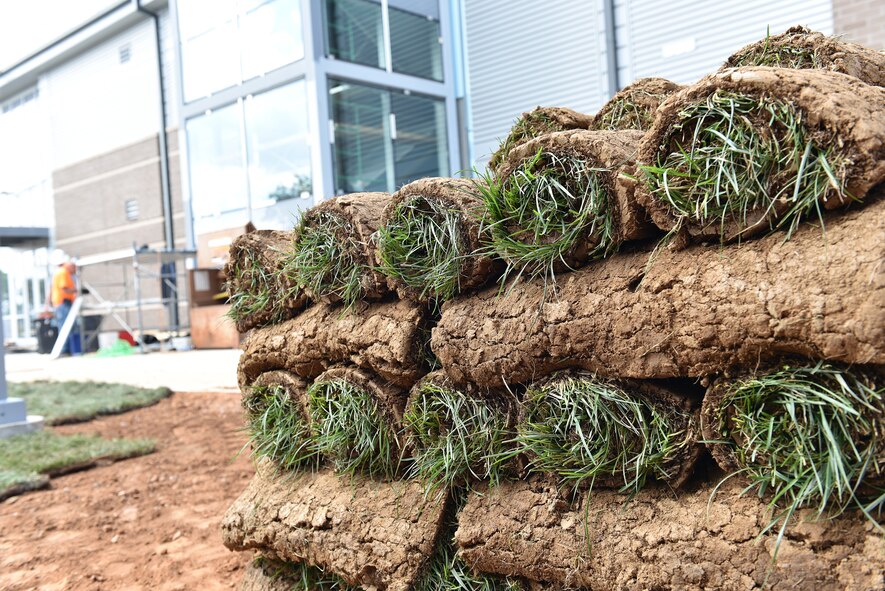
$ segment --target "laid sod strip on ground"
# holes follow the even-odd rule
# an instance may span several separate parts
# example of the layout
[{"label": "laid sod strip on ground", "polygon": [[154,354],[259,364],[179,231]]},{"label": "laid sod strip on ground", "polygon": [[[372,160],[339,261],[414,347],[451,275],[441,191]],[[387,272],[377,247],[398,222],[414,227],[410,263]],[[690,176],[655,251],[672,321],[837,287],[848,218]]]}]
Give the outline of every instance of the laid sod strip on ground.
[{"label": "laid sod strip on ground", "polygon": [[376,270],[375,251],[372,236],[379,228],[382,213],[391,197],[383,193],[359,193],[339,197],[326,201],[305,212],[296,231],[298,236],[285,266],[286,276],[302,288],[311,298],[329,302],[342,302],[351,309],[360,299],[378,299],[388,292],[385,278]]},{"label": "laid sod strip on ground", "polygon": [[516,398],[507,393],[488,393],[485,399],[453,387],[442,371],[430,373],[412,389],[403,419],[407,447],[410,457],[409,476],[423,481],[430,492],[478,480],[488,480],[496,484],[509,469],[508,444],[511,438],[516,409]]},{"label": "laid sod strip on ground", "polygon": [[678,92],[660,106],[653,128],[647,132],[639,151],[641,184],[636,195],[659,228],[679,234],[681,244],[691,238],[697,241],[735,241],[783,228],[789,237],[803,220],[824,221],[823,211],[861,203],[885,178],[885,113],[870,105],[885,102],[885,89],[868,85],[854,78],[824,70],[798,70],[758,67],[724,70]]},{"label": "laid sod strip on ground", "polygon": [[152,405],[172,394],[171,390],[164,388],[147,389],[123,384],[67,381],[63,382],[46,382],[9,383],[9,396],[23,398],[26,402],[29,413],[44,416],[47,424],[56,425],[87,421],[101,415],[119,414],[134,409]]},{"label": "laid sod strip on ground", "polygon": [[361,591],[361,587],[351,585],[336,575],[327,573],[316,567],[300,562],[295,563],[275,560],[259,554],[252,562],[240,586],[240,591]]},{"label": "laid sod strip on ground", "polygon": [[607,102],[595,116],[592,128],[600,130],[619,130],[623,129],[648,130],[651,126],[657,109],[661,102],[681,87],[663,78],[642,78],[625,87]]},{"label": "laid sod strip on ground", "polygon": [[654,166],[643,166],[650,191],[655,198],[667,204],[676,218],[704,228],[718,227],[722,242],[782,227],[790,234],[809,213],[821,216],[821,202],[831,199],[842,201],[851,200],[844,187],[848,157],[830,142],[820,142],[812,138],[805,122],[807,116],[791,104],[780,100],[718,91],[703,101],[688,105],[681,112],[667,151]]},{"label": "laid sod strip on ground", "polygon": [[108,440],[92,435],[60,435],[50,430],[0,439],[0,471],[10,471],[22,474],[38,474],[57,475],[87,467],[100,460],[119,460],[151,453],[155,450],[155,443],[148,439],[118,439]]},{"label": "laid sod strip on ground", "polygon": [[428,499],[419,483],[411,481],[387,482],[361,475],[337,475],[330,469],[282,474],[267,461],[257,465],[255,478],[228,510],[221,524],[224,545],[233,551],[258,550],[287,561],[302,562],[322,569],[327,575],[334,574],[353,584],[368,588],[406,591],[413,589],[431,558],[444,524],[443,516],[448,514],[448,495],[441,499]]},{"label": "laid sod strip on ground", "polygon": [[388,395],[386,389],[365,373],[357,370],[341,370],[333,369],[320,376],[307,390],[312,429],[317,452],[329,458],[333,462],[337,472],[345,474],[360,472],[368,475],[392,478],[400,471],[402,449],[399,432],[400,428],[398,417],[402,416],[402,406],[397,410],[385,405],[384,399],[401,398],[404,406],[404,396],[398,391]]},{"label": "laid sod strip on ground", "polygon": [[225,272],[231,307],[228,316],[235,321],[239,332],[245,332],[254,327],[277,323],[292,316],[307,304],[307,299],[302,289],[282,271],[292,248],[295,237],[291,232],[261,230],[241,235],[231,244],[229,260],[225,267]]},{"label": "laid sod strip on ground", "polygon": [[410,301],[393,299],[392,301],[366,303],[345,314],[342,305],[314,304],[296,317],[280,324],[256,329],[250,332],[242,345],[243,351],[238,368],[238,382],[244,391],[262,373],[275,370],[284,370],[309,379],[316,378],[329,367],[339,364],[352,364],[371,371],[384,380],[405,388],[411,387],[425,372],[424,367],[427,357],[424,344],[428,341],[428,321],[426,307]]},{"label": "laid sod strip on ground", "polygon": [[767,35],[761,40],[743,48],[728,58],[723,68],[747,66],[766,66],[799,69],[824,69],[844,73],[860,79],[868,84],[879,86],[885,85],[885,55],[873,49],[845,41],[837,37],[829,36],[799,26],[788,29],[785,33],[777,35]]},{"label": "laid sod strip on ground", "polygon": [[731,479],[712,495],[716,482],[702,482],[675,493],[666,486],[648,486],[628,502],[620,492],[599,489],[572,500],[546,478],[502,482],[497,488],[475,490],[459,514],[455,539],[461,558],[475,571],[544,581],[546,589],[613,589],[721,590],[758,589],[814,591],[851,589],[882,589],[883,536],[861,517],[846,515],[824,523],[810,518],[807,526],[798,527],[772,565],[774,533],[757,538],[767,513],[765,502],[754,495],[742,494],[742,485]]},{"label": "laid sod strip on ground", "polygon": [[0,469],[0,502],[10,497],[26,493],[27,492],[44,488],[49,485],[49,477],[45,475],[34,472],[25,472],[17,470],[10,470]]},{"label": "laid sod strip on ground", "polygon": [[271,382],[264,385],[255,385],[243,396],[243,405],[246,411],[247,425],[246,429],[253,455],[259,458],[268,458],[282,469],[289,470],[318,465],[319,457],[311,436],[310,425],[305,412],[305,390],[293,391],[281,384]]},{"label": "laid sod strip on ground", "polygon": [[635,492],[642,488],[649,477],[671,482],[677,487],[687,478],[698,455],[697,436],[698,425],[685,400],[671,393],[655,399],[651,390],[642,391],[636,383],[619,383],[599,379],[589,374],[559,375],[531,387],[526,392],[523,413],[517,426],[516,448],[527,455],[529,472],[554,474],[571,488],[615,487],[624,492]]},{"label": "laid sod strip on ground", "polygon": [[549,289],[541,279],[523,283],[505,295],[494,287],[447,303],[432,333],[432,347],[446,373],[458,384],[468,382],[491,389],[532,382],[537,376],[577,367],[606,377],[655,378],[698,378],[726,373],[736,375],[789,355],[838,360],[848,363],[885,365],[885,336],[881,303],[885,278],[885,200],[879,199],[829,219],[825,241],[819,227],[802,227],[786,243],[780,234],[712,249],[699,243],[681,250],[663,249],[649,270],[648,251],[624,252],[571,273],[559,286],[555,301],[539,306]]},{"label": "laid sod strip on ground", "polygon": [[851,509],[860,509],[875,523],[885,502],[885,378],[870,371],[819,363],[812,366],[787,367],[771,373],[738,380],[721,380],[712,387],[704,402],[704,433],[717,460],[723,468],[749,481],[747,488],[767,499],[776,515],[768,527],[780,526],[779,541],[797,508],[812,507],[821,516],[833,517]]},{"label": "laid sod strip on ground", "polygon": [[490,157],[488,167],[492,172],[507,159],[511,150],[531,139],[548,133],[573,129],[589,129],[593,122],[593,117],[562,107],[538,107],[534,110],[522,114],[516,121],[507,136],[499,147]]},{"label": "laid sod strip on ground", "polygon": [[395,193],[384,215],[383,223],[377,235],[378,257],[381,272],[389,278],[389,282],[401,297],[438,304],[464,291],[484,284],[494,277],[497,266],[492,258],[482,252],[483,247],[480,224],[483,213],[482,201],[474,192],[474,182],[464,179],[429,178],[408,184]]}]

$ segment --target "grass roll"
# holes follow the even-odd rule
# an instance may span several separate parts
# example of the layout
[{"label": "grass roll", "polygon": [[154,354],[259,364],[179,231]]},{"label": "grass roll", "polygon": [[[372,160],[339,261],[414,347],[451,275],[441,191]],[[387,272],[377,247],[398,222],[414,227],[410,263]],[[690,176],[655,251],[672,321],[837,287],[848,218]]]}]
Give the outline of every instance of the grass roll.
[{"label": "grass roll", "polygon": [[657,110],[661,103],[669,96],[681,88],[681,86],[663,78],[650,77],[639,79],[625,87],[612,97],[595,115],[592,128],[599,130],[619,130],[630,129],[646,131],[651,127]]},{"label": "grass roll", "polygon": [[633,493],[641,489],[649,478],[665,481],[673,488],[679,488],[690,476],[700,452],[698,410],[691,397],[650,383],[601,379],[587,372],[560,373],[527,388],[517,429],[516,446],[526,456],[528,473],[555,474],[561,482],[575,490],[600,486]]},{"label": "grass roll", "polygon": [[488,165],[489,169],[493,171],[499,167],[508,157],[511,150],[520,145],[536,137],[553,132],[575,129],[589,129],[593,122],[593,116],[580,113],[566,107],[539,107],[522,114],[516,121],[505,139],[496,151],[491,155]]},{"label": "grass roll", "polygon": [[778,229],[785,229],[789,235],[809,216],[823,220],[823,211],[861,202],[885,177],[885,89],[865,84],[850,76],[828,71],[755,67],[729,70],[708,77],[676,94],[662,106],[639,151],[644,188],[637,194],[659,228],[698,240],[735,241]]},{"label": "grass roll", "polygon": [[292,317],[307,305],[308,300],[302,289],[284,272],[286,260],[292,248],[294,237],[293,233],[270,230],[257,230],[239,236],[231,244],[229,258],[224,270],[231,307],[227,315],[236,323],[237,330],[242,333],[252,328],[278,323]]}]

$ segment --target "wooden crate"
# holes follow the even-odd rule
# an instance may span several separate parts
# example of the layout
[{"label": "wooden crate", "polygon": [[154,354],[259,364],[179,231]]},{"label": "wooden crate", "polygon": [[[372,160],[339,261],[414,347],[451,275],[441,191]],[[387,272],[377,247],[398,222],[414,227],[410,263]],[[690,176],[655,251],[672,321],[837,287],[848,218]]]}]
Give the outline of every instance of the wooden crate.
[{"label": "wooden crate", "polygon": [[190,310],[191,338],[195,349],[239,348],[240,338],[233,321],[225,316],[229,309],[229,305],[194,306]]}]

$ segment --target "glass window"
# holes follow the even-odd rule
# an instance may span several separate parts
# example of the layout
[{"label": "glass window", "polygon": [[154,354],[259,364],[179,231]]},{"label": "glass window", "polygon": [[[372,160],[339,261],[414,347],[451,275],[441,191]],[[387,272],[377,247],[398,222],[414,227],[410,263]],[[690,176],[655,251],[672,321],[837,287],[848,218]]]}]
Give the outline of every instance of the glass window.
[{"label": "glass window", "polygon": [[312,197],[310,138],[308,127],[307,104],[305,84],[303,80],[245,99],[245,109],[249,171],[249,183],[252,208],[266,207],[289,199],[308,199]]},{"label": "glass window", "polygon": [[326,48],[328,56],[355,63],[386,69],[386,57],[382,18],[382,8],[378,0],[325,0]]},{"label": "glass window", "polygon": [[419,2],[408,10],[397,8],[390,4],[389,9],[389,19],[392,65],[393,71],[431,79],[439,81],[443,81],[441,33],[437,2],[430,2],[425,13],[413,12],[423,3]]},{"label": "glass window", "polygon": [[259,76],[282,66],[304,58],[304,48],[300,6],[298,0],[278,0],[262,4],[244,13],[240,22],[242,45],[242,69],[244,81]]},{"label": "glass window", "polygon": [[186,126],[192,206],[195,220],[248,208],[246,167],[243,161],[243,144],[240,103],[236,103],[201,116],[187,120]]},{"label": "glass window", "polygon": [[304,49],[300,0],[178,0],[178,12],[185,102],[193,101],[304,58]]},{"label": "glass window", "polygon": [[425,176],[442,176],[449,173],[444,100],[337,80],[330,80],[330,106],[334,129],[333,155],[335,170],[335,187],[337,193],[369,191],[394,191],[398,186]]}]

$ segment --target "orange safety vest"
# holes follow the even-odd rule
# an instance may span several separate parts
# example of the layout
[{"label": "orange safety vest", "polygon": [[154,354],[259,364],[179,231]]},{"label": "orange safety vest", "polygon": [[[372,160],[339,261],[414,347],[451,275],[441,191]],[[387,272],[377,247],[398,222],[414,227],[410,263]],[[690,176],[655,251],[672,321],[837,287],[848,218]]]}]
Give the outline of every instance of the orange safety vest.
[{"label": "orange safety vest", "polygon": [[[76,286],[72,274],[67,271],[64,267],[60,267],[53,276],[51,290],[51,303],[53,307],[57,307],[66,299],[73,301],[76,297]],[[64,289],[72,290],[74,293],[66,293]]]}]

